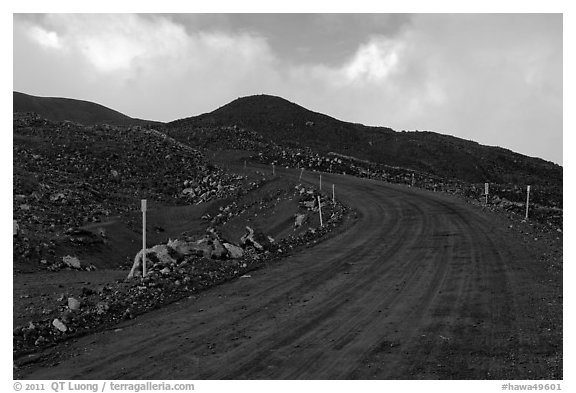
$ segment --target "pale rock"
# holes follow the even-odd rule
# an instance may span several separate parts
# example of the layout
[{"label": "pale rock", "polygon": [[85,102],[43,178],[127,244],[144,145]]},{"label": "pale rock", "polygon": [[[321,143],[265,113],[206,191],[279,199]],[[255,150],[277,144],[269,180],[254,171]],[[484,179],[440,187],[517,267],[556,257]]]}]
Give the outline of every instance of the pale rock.
[{"label": "pale rock", "polygon": [[237,259],[242,258],[244,253],[242,248],[232,244],[228,243],[223,243],[224,248],[225,247],[229,254],[232,259]]},{"label": "pale rock", "polygon": [[307,216],[304,214],[297,213],[295,219],[294,227],[297,228],[303,225]]},{"label": "pale rock", "polygon": [[[165,264],[169,264],[176,263],[176,260],[170,255],[170,251],[174,249],[168,245],[157,245],[153,247],[146,249],[146,255],[154,254],[160,263]],[[133,277],[142,267],[142,249],[135,256],[133,265],[131,270],[127,278],[129,279]],[[147,260],[147,267],[148,265],[148,258]]]},{"label": "pale rock", "polygon": [[81,263],[79,259],[77,257],[68,255],[63,257],[63,263],[68,266],[76,269],[80,269],[81,267]]},{"label": "pale rock", "polygon": [[68,305],[69,309],[73,311],[77,311],[80,309],[81,303],[80,301],[72,297],[69,297],[68,300]]},{"label": "pale rock", "polygon": [[64,332],[65,332],[68,330],[66,326],[58,319],[54,319],[52,323],[54,327],[56,327],[59,331]]}]

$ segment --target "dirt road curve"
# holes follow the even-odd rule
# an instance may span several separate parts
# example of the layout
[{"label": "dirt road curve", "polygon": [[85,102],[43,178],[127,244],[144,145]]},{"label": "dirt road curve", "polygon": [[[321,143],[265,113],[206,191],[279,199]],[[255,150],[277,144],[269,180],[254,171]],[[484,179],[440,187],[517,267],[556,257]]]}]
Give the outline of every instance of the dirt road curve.
[{"label": "dirt road curve", "polygon": [[121,331],[111,330],[82,338],[65,348],[61,362],[51,367],[41,366],[29,368],[24,378],[37,379],[331,379],[535,378],[548,376],[546,358],[550,350],[534,318],[533,294],[541,289],[535,277],[530,256],[522,245],[507,235],[505,224],[490,219],[481,210],[451,197],[425,191],[343,176],[323,175],[323,183],[329,187],[335,181],[337,196],[359,211],[345,231],[313,248],[292,256],[280,263],[253,273],[251,278],[243,278],[205,292],[196,299],[185,300],[120,325]]}]

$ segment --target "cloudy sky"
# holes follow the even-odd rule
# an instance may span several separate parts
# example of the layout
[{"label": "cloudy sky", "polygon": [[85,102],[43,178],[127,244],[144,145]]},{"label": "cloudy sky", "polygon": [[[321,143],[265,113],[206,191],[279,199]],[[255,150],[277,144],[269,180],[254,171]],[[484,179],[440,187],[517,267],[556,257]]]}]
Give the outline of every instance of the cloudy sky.
[{"label": "cloudy sky", "polygon": [[134,117],[167,121],[211,111],[241,96],[265,93],[280,96],[305,107],[347,121],[386,126],[399,130],[430,130],[505,148],[562,164],[562,26],[562,14],[105,14],[14,14],[13,34],[13,90],[35,95],[67,97],[94,101]]}]

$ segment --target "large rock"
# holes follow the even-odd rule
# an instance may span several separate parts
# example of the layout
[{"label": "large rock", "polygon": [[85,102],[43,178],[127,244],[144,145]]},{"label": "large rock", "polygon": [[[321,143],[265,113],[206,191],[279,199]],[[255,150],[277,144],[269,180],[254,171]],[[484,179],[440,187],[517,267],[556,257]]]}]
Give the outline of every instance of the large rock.
[{"label": "large rock", "polygon": [[59,331],[64,332],[65,332],[68,330],[66,325],[63,323],[58,319],[54,319],[52,323],[54,327],[56,327]]},{"label": "large rock", "polygon": [[164,265],[174,263],[176,262],[176,259],[171,255],[171,251],[173,253],[173,249],[166,245],[157,245],[153,247],[149,250],[155,255],[158,260],[158,262]]},{"label": "large rock", "polygon": [[68,255],[63,257],[63,263],[72,268],[79,269],[81,268],[81,264],[80,260],[76,257]]},{"label": "large rock", "polygon": [[[174,254],[179,255],[173,248],[167,245],[157,245],[153,247],[146,249],[147,264],[147,268],[151,265],[148,258],[153,257],[157,260],[157,262],[164,265],[171,264],[177,262],[175,258],[171,255]],[[139,273],[142,267],[142,249],[135,255],[133,266],[127,278],[131,278],[135,276],[137,272]]]},{"label": "large rock", "polygon": [[199,240],[195,242],[190,242],[178,239],[174,240],[170,239],[167,245],[173,249],[181,255],[185,256],[194,255],[203,256],[208,258],[212,255],[213,247],[209,244],[208,239],[204,238]]},{"label": "large rock", "polygon": [[80,309],[81,303],[76,299],[72,297],[69,297],[68,300],[68,306],[71,311],[77,311]]},{"label": "large rock", "polygon": [[223,243],[224,248],[225,247],[229,254],[230,258],[234,259],[238,259],[243,257],[244,253],[242,248],[238,246],[228,243]]}]

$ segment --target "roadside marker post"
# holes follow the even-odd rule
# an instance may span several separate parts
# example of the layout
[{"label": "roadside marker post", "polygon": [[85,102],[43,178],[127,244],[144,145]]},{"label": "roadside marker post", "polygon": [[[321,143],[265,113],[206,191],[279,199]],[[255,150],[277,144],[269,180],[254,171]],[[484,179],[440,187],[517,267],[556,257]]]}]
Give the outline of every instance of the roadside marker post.
[{"label": "roadside marker post", "polygon": [[244,171],[246,171],[247,167],[246,160],[244,160]]},{"label": "roadside marker post", "polygon": [[489,186],[489,183],[485,183],[485,202],[487,206],[488,203]]},{"label": "roadside marker post", "polygon": [[333,183],[332,188],[333,204],[335,204],[335,186]]},{"label": "roadside marker post", "polygon": [[411,187],[414,187],[415,183],[415,178],[414,173],[412,173],[411,180]]},{"label": "roadside marker post", "polygon": [[142,270],[143,268],[142,276],[145,277],[146,275],[146,218],[147,204],[147,200],[142,198],[141,202],[142,220]]},{"label": "roadside marker post", "polygon": [[320,222],[320,226],[323,227],[322,213],[321,208],[321,202],[319,194],[317,197],[318,201],[319,212]]},{"label": "roadside marker post", "polygon": [[526,210],[525,219],[528,220],[529,208],[529,204],[530,190],[531,186],[529,184],[527,187],[527,195],[526,206]]},{"label": "roadside marker post", "polygon": [[274,177],[275,173],[275,166],[273,162],[272,164],[272,174]]},{"label": "roadside marker post", "polygon": [[319,190],[323,189],[322,188],[322,176],[320,173],[319,178]]},{"label": "roadside marker post", "polygon": [[299,180],[300,182],[303,174],[304,168],[301,168],[301,172],[300,175]]}]

